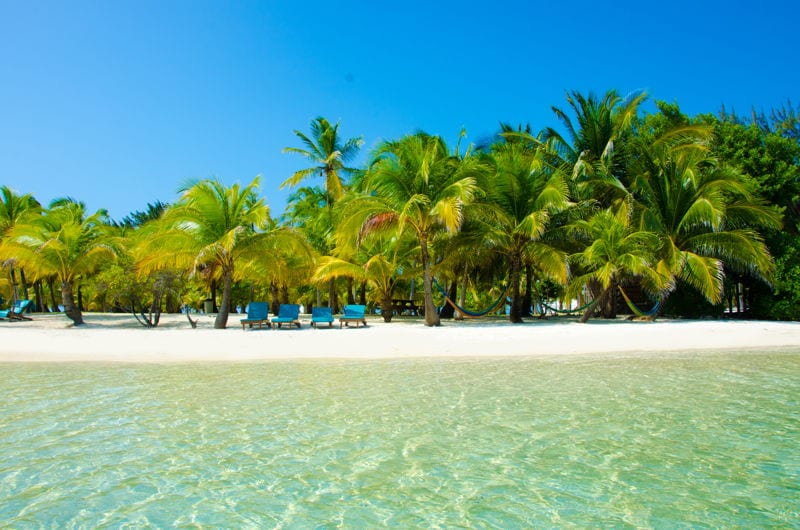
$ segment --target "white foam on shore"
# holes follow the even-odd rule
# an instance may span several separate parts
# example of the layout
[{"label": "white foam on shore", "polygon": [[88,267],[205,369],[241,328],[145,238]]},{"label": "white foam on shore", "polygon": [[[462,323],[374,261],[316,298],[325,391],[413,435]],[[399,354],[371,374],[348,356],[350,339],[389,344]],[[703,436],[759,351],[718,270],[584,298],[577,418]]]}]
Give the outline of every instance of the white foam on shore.
[{"label": "white foam on shore", "polygon": [[72,327],[64,315],[34,315],[31,322],[0,322],[0,361],[51,362],[81,361],[132,362],[245,361],[279,359],[375,359],[429,357],[510,357],[618,353],[633,353],[796,349],[800,353],[800,323],[763,321],[687,320],[666,320],[650,322],[596,320],[585,324],[565,320],[536,321],[516,325],[500,320],[444,321],[442,327],[428,328],[419,320],[396,320],[388,324],[379,319],[370,319],[368,327],[338,329],[338,323],[332,328],[311,329],[305,317],[302,329],[242,330],[239,320],[243,315],[231,315],[228,330],[213,330],[213,316],[202,315],[197,329],[192,329],[183,315],[163,315],[161,325],[153,329],[145,329],[129,315],[89,313],[85,315],[86,326]]}]

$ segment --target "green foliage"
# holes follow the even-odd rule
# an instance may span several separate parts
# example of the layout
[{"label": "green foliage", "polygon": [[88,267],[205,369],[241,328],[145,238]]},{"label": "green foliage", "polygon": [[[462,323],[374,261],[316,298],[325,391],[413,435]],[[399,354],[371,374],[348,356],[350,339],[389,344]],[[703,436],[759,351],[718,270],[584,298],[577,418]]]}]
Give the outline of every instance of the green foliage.
[{"label": "green foliage", "polygon": [[800,239],[794,234],[782,232],[773,235],[770,239],[776,257],[776,270],[771,290],[760,286],[753,287],[750,298],[753,317],[786,320],[800,320]]}]

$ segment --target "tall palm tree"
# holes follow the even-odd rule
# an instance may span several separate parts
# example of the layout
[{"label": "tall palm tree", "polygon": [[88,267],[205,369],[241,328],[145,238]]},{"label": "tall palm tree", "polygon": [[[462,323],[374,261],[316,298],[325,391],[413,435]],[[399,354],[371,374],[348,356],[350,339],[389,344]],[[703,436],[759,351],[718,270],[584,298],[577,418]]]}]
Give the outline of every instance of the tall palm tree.
[{"label": "tall palm tree", "polygon": [[223,288],[221,305],[214,324],[215,329],[222,329],[226,327],[230,309],[232,284],[236,277],[237,263],[261,257],[267,241],[279,237],[294,241],[294,237],[288,231],[278,228],[266,231],[271,221],[267,205],[256,195],[260,180],[257,176],[251,183],[243,187],[237,184],[228,187],[215,179],[192,181],[181,187],[181,198],[164,213],[161,230],[156,233],[140,251],[139,266],[147,271],[166,266],[190,268],[196,271],[208,267],[219,270]]},{"label": "tall palm tree", "polygon": [[[0,186],[0,246],[4,238],[14,227],[19,222],[32,213],[38,213],[41,207],[34,197],[30,194],[19,195],[7,186]],[[9,273],[14,299],[18,298],[17,284],[14,264],[14,260],[12,259],[5,264],[9,267]],[[24,272],[21,272],[23,287],[24,291],[28,291],[24,276]],[[27,292],[23,295],[27,298]]]},{"label": "tall palm tree", "polygon": [[73,283],[79,275],[94,272],[103,263],[116,255],[116,247],[109,235],[108,215],[102,210],[90,215],[85,214],[85,204],[69,199],[61,199],[53,202],[42,215],[29,218],[26,222],[17,224],[8,234],[8,245],[3,245],[2,254],[5,258],[14,256],[25,266],[34,271],[39,277],[56,276],[61,284],[61,296],[65,314],[77,325],[83,324],[82,311],[74,304]]},{"label": "tall palm tree", "polygon": [[[659,237],[654,233],[636,229],[630,222],[630,209],[626,204],[619,208],[602,210],[587,220],[577,220],[567,228],[570,234],[583,244],[583,248],[569,257],[577,272],[567,289],[567,294],[574,297],[582,293],[584,287],[594,282],[600,285],[602,289],[581,318],[581,322],[586,322],[598,308],[606,304],[614,305],[616,298],[615,290],[626,280],[634,279],[641,282],[651,293],[661,293],[669,288],[670,277],[657,273],[656,266]],[[615,310],[609,313],[615,316]]]},{"label": "tall palm tree", "polygon": [[[345,184],[343,177],[347,174],[353,174],[356,170],[345,165],[354,159],[363,143],[362,137],[343,140],[339,135],[339,123],[333,124],[323,117],[317,117],[310,124],[311,132],[309,136],[298,130],[293,131],[304,146],[303,148],[287,147],[284,152],[299,154],[311,162],[313,166],[298,171],[281,184],[281,188],[288,186],[295,186],[311,176],[321,176],[324,180],[324,196],[326,208],[315,209],[305,221],[318,226],[325,224],[330,228],[326,235],[331,235],[334,228],[333,204],[344,196]],[[336,290],[335,279],[329,281],[329,304],[334,311],[336,310]],[[331,238],[325,237],[325,246],[318,246],[317,250],[324,254],[329,254],[333,250]]]},{"label": "tall palm tree", "polygon": [[355,170],[345,165],[355,157],[363,143],[362,137],[348,139],[343,141],[338,132],[339,123],[332,124],[323,117],[318,117],[311,122],[311,136],[295,129],[295,134],[305,146],[305,148],[286,147],[283,151],[299,154],[307,159],[314,165],[296,172],[288,179],[281,184],[281,188],[288,186],[295,186],[310,176],[322,176],[325,180],[326,201],[329,206],[341,198],[344,193],[344,187],[343,174],[351,173]]},{"label": "tall palm tree", "polygon": [[719,165],[711,156],[707,143],[711,136],[711,130],[703,125],[671,129],[652,141],[637,143],[631,190],[640,205],[638,223],[641,228],[660,235],[661,243],[659,270],[685,282],[698,291],[711,303],[718,303],[723,293],[724,267],[768,281],[774,267],[772,259],[757,228],[779,228],[780,215],[753,194],[742,175],[730,168]]},{"label": "tall palm tree", "polygon": [[546,128],[544,136],[564,164],[570,168],[572,173],[573,197],[578,200],[604,195],[604,206],[625,195],[625,143],[640,104],[647,98],[644,92],[636,92],[623,99],[615,90],[607,91],[602,99],[591,93],[587,97],[576,91],[567,94],[567,101],[575,119],[570,118],[569,113],[557,107],[551,108],[566,130],[567,136],[563,136],[553,128]]},{"label": "tall palm tree", "polygon": [[518,142],[507,142],[494,145],[490,152],[494,170],[486,185],[486,202],[491,205],[495,214],[490,225],[491,239],[495,248],[507,256],[510,265],[509,280],[512,301],[509,316],[510,321],[516,323],[522,322],[522,309],[520,287],[522,264],[530,264],[546,276],[561,283],[566,283],[568,269],[566,254],[543,241],[543,237],[549,226],[553,214],[565,210],[569,205],[567,184],[560,171],[548,171],[542,163],[538,148]]},{"label": "tall palm tree", "polygon": [[[384,142],[377,150],[362,183],[366,194],[348,204],[344,209],[342,234],[358,234],[362,238],[370,232],[387,229],[402,232],[410,231],[418,241],[424,286],[425,324],[429,326],[440,326],[440,319],[433,302],[430,247],[433,240],[439,233],[456,233],[463,223],[465,205],[470,204],[479,191],[478,179],[485,166],[468,152],[465,156],[450,153],[442,138],[420,132],[397,140]],[[339,242],[347,244],[340,236]]]}]

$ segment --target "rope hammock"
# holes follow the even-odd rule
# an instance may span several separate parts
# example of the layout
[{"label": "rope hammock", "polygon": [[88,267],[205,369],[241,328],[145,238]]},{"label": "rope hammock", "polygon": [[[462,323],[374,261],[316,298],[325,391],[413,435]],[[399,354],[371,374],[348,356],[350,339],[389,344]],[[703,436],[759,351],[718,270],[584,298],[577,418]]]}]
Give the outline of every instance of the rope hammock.
[{"label": "rope hammock", "polygon": [[486,315],[496,310],[500,305],[506,301],[508,286],[504,284],[500,297],[487,308],[481,311],[470,311],[463,308],[453,301],[449,297],[445,291],[435,278],[433,278],[433,282],[443,297],[446,303],[450,304],[458,312],[465,317],[474,318],[478,318]]},{"label": "rope hammock", "polygon": [[582,312],[590,306],[591,306],[594,301],[591,301],[577,308],[573,309],[566,310],[562,309],[558,309],[550,306],[543,301],[540,301],[540,305],[546,309],[552,311],[556,313],[569,314],[579,313]]},{"label": "rope hammock", "polygon": [[660,309],[661,305],[661,300],[657,301],[652,309],[646,312],[639,309],[629,298],[624,291],[621,286],[617,286],[624,299],[627,305],[630,309],[636,316],[644,318],[648,318],[656,315]]}]

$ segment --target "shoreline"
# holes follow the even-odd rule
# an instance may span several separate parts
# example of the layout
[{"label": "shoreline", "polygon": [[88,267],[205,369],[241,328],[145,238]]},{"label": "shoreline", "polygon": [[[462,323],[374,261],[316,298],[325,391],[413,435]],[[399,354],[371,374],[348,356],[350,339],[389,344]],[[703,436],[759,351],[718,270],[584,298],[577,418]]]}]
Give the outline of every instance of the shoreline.
[{"label": "shoreline", "polygon": [[238,313],[230,316],[228,329],[213,330],[213,315],[192,315],[199,320],[197,329],[192,329],[184,315],[163,315],[160,326],[149,330],[137,323],[131,315],[86,313],[86,326],[71,327],[68,319],[62,314],[35,314],[30,322],[0,322],[0,362],[108,362],[143,363],[223,362],[328,359],[509,358],[568,356],[586,356],[594,354],[684,354],[693,352],[778,351],[800,351],[800,323],[789,322],[720,320],[661,320],[650,322],[596,320],[582,325],[573,319],[531,320],[523,324],[512,325],[503,318],[444,322],[441,327],[428,328],[418,319],[399,318],[388,324],[374,317],[368,319],[369,327],[338,329],[338,319],[333,328],[310,328],[307,315],[300,317],[304,327],[242,331]]}]

